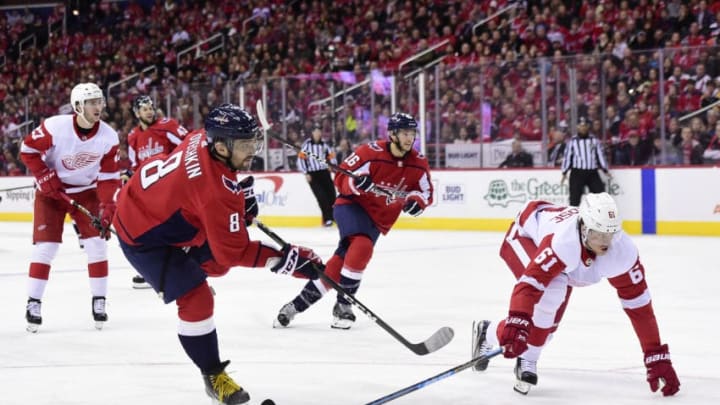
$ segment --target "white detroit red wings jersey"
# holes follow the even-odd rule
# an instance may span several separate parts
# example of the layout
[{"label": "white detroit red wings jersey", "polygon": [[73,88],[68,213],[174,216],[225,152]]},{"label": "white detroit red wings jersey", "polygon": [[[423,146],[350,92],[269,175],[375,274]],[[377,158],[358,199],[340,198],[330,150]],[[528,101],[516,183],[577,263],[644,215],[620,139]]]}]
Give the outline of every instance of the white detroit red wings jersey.
[{"label": "white detroit red wings jersey", "polygon": [[[582,245],[578,228],[579,212],[577,207],[558,206],[544,201],[529,201],[522,209],[507,234],[500,254],[519,277],[511,298],[510,311],[533,314],[536,305],[540,302],[557,301],[562,303],[565,293],[564,288],[556,288],[558,283],[573,287],[580,287],[595,284],[606,278],[616,290],[623,308],[630,317],[644,350],[660,344],[659,335],[648,289],[636,246],[627,234],[622,230],[615,234],[606,255],[596,256]],[[504,250],[510,248],[516,255],[519,261],[508,260]],[[557,294],[559,297],[547,297],[546,294]]]},{"label": "white detroit red wings jersey", "polygon": [[537,201],[528,203],[518,216],[516,221],[518,236],[529,237],[539,247],[549,245],[553,253],[541,266],[562,266],[562,272],[568,275],[570,285],[579,287],[594,284],[605,278],[611,278],[626,272],[632,268],[638,259],[638,251],[631,239],[622,231],[618,232],[613,238],[610,248],[606,254],[601,256],[595,256],[588,253],[581,243],[578,230],[579,211],[577,207],[566,207]]},{"label": "white detroit red wings jersey", "polygon": [[117,168],[117,154],[119,139],[115,130],[104,122],[97,123],[87,135],[80,133],[76,127],[74,115],[58,115],[45,119],[40,125],[24,138],[21,148],[22,159],[35,176],[46,167],[56,171],[58,177],[64,185],[67,193],[75,193],[94,188],[97,182],[104,181],[113,181],[119,179]]},{"label": "white detroit red wings jersey", "polygon": [[168,118],[162,118],[157,120],[144,130],[139,125],[132,129],[128,135],[128,157],[132,163],[131,167],[134,172],[140,164],[151,158],[160,154],[168,154],[174,150],[184,139],[188,131],[174,119]]}]

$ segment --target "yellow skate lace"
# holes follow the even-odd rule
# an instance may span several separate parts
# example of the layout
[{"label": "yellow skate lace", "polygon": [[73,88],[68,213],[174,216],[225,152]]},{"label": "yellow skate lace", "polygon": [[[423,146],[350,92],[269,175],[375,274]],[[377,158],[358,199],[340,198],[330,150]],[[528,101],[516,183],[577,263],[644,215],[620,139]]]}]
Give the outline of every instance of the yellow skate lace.
[{"label": "yellow skate lace", "polygon": [[223,371],[212,379],[212,384],[213,388],[218,396],[218,399],[222,402],[224,402],[226,398],[230,396],[236,392],[243,390],[234,380]]}]

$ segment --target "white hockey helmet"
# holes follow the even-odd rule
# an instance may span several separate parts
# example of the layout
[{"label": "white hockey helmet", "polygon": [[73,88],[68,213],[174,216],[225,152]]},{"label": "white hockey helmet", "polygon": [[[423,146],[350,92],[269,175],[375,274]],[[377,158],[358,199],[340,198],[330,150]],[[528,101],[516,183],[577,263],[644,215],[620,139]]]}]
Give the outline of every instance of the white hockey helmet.
[{"label": "white hockey helmet", "polygon": [[71,90],[71,104],[74,111],[79,114],[82,114],[84,110],[84,105],[85,101],[95,99],[102,99],[104,104],[104,96],[100,88],[94,83],[79,83]]},{"label": "white hockey helmet", "polygon": [[615,233],[620,231],[622,223],[618,211],[616,203],[612,197],[607,192],[594,194],[590,193],[585,195],[579,207],[579,215],[587,229],[602,233]]}]

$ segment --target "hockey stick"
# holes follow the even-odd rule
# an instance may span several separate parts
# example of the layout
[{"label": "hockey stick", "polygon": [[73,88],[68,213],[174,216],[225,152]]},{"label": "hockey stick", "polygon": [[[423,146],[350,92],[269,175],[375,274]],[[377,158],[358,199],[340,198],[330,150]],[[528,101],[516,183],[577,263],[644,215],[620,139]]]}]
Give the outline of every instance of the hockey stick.
[{"label": "hockey stick", "polygon": [[[3,192],[7,192],[19,190],[24,189],[36,187],[34,185],[30,185],[28,186],[22,186],[4,189],[0,189],[0,193]],[[0,196],[0,202],[2,202],[2,196]]]},{"label": "hockey stick", "polygon": [[[323,272],[324,266],[320,269],[316,269],[320,278],[334,289],[344,295],[345,299],[359,309],[373,321],[406,347],[418,355],[425,355],[438,350],[448,344],[454,336],[454,332],[452,328],[448,327],[443,327],[434,333],[431,337],[420,343],[411,343],[363,304],[356,298]],[[276,242],[284,247],[288,245],[283,239],[256,218],[253,221],[258,228]]]},{"label": "hockey stick", "polygon": [[473,366],[476,362],[489,359],[502,353],[502,348],[497,348],[484,355],[474,358],[467,362],[450,369],[402,389],[368,403],[365,405],[377,405],[386,403],[396,399],[407,394],[415,391],[453,375]]},{"label": "hockey stick", "polygon": [[[92,214],[89,210],[67,195],[68,194],[61,193],[62,198],[69,204],[78,210],[85,215],[90,218],[92,226],[101,231],[102,233],[103,229],[100,218]],[[107,229],[112,233],[117,236],[116,231],[108,227]]]},{"label": "hockey stick", "polygon": [[[314,154],[303,150],[299,147],[276,135],[269,132],[271,127],[267,119],[266,113],[263,106],[262,102],[259,98],[256,103],[256,110],[261,126],[272,138],[293,149],[300,153],[304,154],[316,161],[324,164],[355,179],[360,177],[355,173]],[[401,192],[397,192],[383,188],[374,184],[370,191],[375,191],[388,197],[397,199],[406,197],[406,193]]]},{"label": "hockey stick", "polygon": [[31,188],[35,187],[34,183],[33,185],[22,186],[9,188],[5,189],[0,189],[0,192],[5,192],[19,190],[24,189]]}]

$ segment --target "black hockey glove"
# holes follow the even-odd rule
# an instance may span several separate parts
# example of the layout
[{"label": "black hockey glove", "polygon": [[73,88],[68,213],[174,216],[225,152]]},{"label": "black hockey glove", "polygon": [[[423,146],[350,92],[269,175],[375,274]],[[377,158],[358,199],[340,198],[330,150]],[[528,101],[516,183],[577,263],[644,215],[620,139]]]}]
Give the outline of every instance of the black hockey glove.
[{"label": "black hockey glove", "polygon": [[374,186],[372,180],[369,175],[361,175],[353,178],[353,184],[356,189],[363,192],[369,192]]},{"label": "black hockey glove", "polygon": [[253,187],[254,185],[254,176],[249,176],[242,180],[239,184],[242,188],[245,200],[245,212],[244,217],[246,226],[250,226],[252,223],[254,218],[258,216],[259,212],[259,207],[255,196]]},{"label": "black hockey glove", "polygon": [[127,170],[123,170],[120,174],[121,184],[124,186],[130,179],[132,177],[133,173],[130,169],[125,169]]},{"label": "black hockey glove", "polygon": [[281,274],[291,275],[300,278],[306,278],[314,280],[319,277],[315,266],[322,266],[322,261],[318,255],[310,248],[294,245],[287,245],[282,251],[283,254],[277,263],[271,267],[271,271]]},{"label": "black hockey glove", "polygon": [[406,201],[403,207],[403,211],[413,216],[418,216],[423,213],[424,210],[427,205],[427,203],[419,192],[412,192],[406,197]]}]

